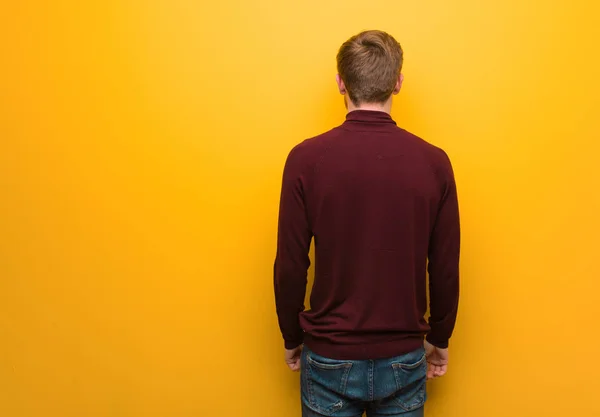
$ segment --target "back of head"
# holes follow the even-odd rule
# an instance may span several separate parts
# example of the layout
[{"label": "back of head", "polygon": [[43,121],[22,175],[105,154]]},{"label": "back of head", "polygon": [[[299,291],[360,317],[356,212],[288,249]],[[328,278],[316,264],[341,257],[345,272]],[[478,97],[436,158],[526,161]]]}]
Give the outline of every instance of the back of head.
[{"label": "back of head", "polygon": [[344,83],[350,99],[356,105],[378,103],[384,103],[392,95],[402,68],[403,58],[403,52],[399,43],[390,35],[382,31],[373,30],[362,32],[352,37],[341,46],[337,55],[337,64],[338,72]]}]

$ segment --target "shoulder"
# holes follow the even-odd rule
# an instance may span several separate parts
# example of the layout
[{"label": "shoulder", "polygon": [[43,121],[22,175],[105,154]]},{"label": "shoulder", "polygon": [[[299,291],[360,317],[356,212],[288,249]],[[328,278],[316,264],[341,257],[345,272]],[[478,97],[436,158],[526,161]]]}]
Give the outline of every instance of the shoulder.
[{"label": "shoulder", "polygon": [[333,140],[338,137],[342,133],[339,128],[335,128],[314,137],[305,140],[293,147],[287,158],[287,165],[299,167],[305,167],[315,163],[327,150],[331,145]]},{"label": "shoulder", "polygon": [[447,172],[452,170],[451,162],[449,157],[445,150],[427,141],[416,135],[401,128],[398,128],[400,134],[411,143],[416,152],[418,152],[429,165],[437,171]]}]

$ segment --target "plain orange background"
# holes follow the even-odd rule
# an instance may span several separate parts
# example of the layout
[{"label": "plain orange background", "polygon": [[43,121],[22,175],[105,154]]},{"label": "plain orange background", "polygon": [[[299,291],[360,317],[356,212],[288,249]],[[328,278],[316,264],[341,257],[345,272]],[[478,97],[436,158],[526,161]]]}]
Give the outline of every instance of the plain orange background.
[{"label": "plain orange background", "polygon": [[31,1],[2,2],[0,17],[0,417],[276,417],[299,416],[298,375],[286,371],[274,309],[272,275],[282,162],[293,145],[344,121],[344,107],[334,85],[336,51],[343,41],[363,29],[379,28],[391,32],[405,47],[405,84],[392,112],[399,124],[447,150],[455,165],[463,219],[462,299],[448,376],[429,385],[428,417],[501,417],[600,416],[598,371],[600,295],[598,258],[600,229],[599,144],[599,7],[594,1],[556,0],[547,2],[458,0],[454,1],[187,1],[179,0]]}]

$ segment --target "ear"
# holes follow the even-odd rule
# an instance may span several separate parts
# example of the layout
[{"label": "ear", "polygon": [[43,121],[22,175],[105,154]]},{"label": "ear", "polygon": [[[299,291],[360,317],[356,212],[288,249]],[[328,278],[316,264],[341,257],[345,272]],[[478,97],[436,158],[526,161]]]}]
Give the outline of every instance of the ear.
[{"label": "ear", "polygon": [[340,94],[345,95],[347,91],[344,83],[339,74],[336,74],[336,83],[337,83]]},{"label": "ear", "polygon": [[403,74],[400,74],[399,76],[396,84],[393,91],[393,94],[396,95],[400,92],[404,78]]}]

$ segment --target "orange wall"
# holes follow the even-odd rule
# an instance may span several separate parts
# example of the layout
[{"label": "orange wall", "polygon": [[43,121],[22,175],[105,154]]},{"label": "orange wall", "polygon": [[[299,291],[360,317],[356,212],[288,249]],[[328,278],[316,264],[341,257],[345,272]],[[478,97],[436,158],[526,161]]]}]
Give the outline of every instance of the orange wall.
[{"label": "orange wall", "polygon": [[599,8],[595,2],[556,0],[551,2],[497,1],[276,1],[5,1],[0,7],[0,411],[2,417],[192,417],[269,417],[299,415],[297,376],[285,370],[274,310],[271,278],[281,167],[291,146],[342,121],[345,111],[334,86],[335,52],[347,37],[365,28],[381,28],[394,34],[405,46],[405,87],[394,107],[394,117],[406,128],[445,148],[453,159],[460,188],[464,234],[462,303],[449,376],[431,384],[428,417],[599,416],[597,358],[598,354],[600,193],[598,167],[599,139]]}]

